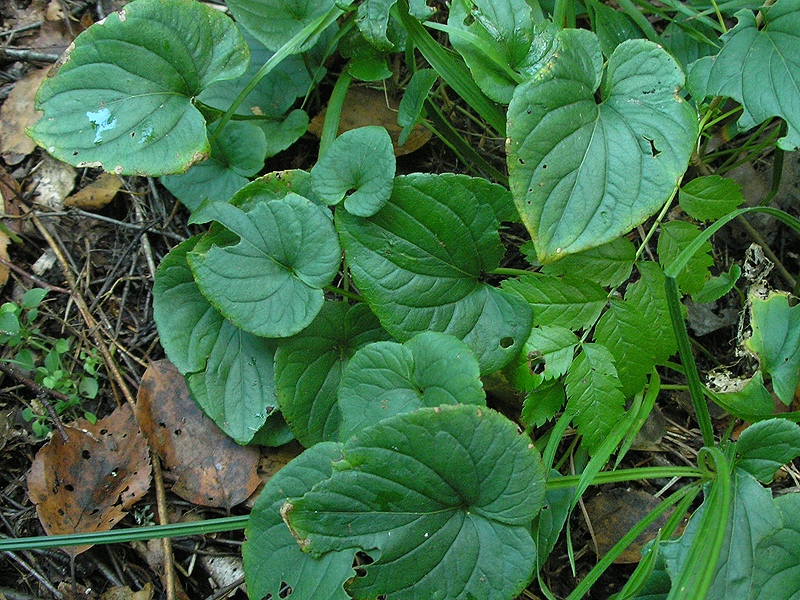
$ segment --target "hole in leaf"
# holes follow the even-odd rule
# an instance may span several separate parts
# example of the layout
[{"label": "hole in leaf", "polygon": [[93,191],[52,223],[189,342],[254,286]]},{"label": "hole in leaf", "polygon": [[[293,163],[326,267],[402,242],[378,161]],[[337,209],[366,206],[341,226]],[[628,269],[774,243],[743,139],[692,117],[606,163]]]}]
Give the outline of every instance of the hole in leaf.
[{"label": "hole in leaf", "polygon": [[521,165],[524,165],[525,163],[525,161],[521,158],[518,159],[518,160]]},{"label": "hole in leaf", "polygon": [[543,164],[541,168],[543,169],[541,170],[544,170],[548,168],[548,165],[547,164]]},{"label": "hole in leaf", "polygon": [[100,435],[106,435],[108,432],[108,430],[104,428],[99,431]]},{"label": "hole in leaf", "polygon": [[180,428],[173,431],[176,436],[180,436],[182,434],[182,430]]},{"label": "hole in leaf", "polygon": [[90,459],[91,457],[91,455],[89,451],[84,449],[81,454],[82,458],[86,460]]},{"label": "hole in leaf", "polygon": [[271,593],[266,594],[261,600],[272,600],[273,597]]},{"label": "hole in leaf", "polygon": [[60,516],[64,516],[65,515],[65,511],[62,509],[58,509],[58,511],[57,511]]},{"label": "hole in leaf", "polygon": [[499,342],[500,347],[504,349],[510,348],[514,343],[514,341],[512,337],[507,336],[502,338],[501,338]]},{"label": "hole in leaf", "polygon": [[70,484],[66,484],[64,487],[64,489],[70,492],[73,492],[75,488],[74,487],[74,486]]},{"label": "hole in leaf", "polygon": [[656,146],[653,139],[648,138],[643,136],[646,141],[649,142],[651,155],[654,157],[658,156],[661,152]]},{"label": "hole in leaf", "polygon": [[292,587],[287,584],[287,583],[282,581],[279,593],[279,598],[286,598],[291,595],[293,591]]}]

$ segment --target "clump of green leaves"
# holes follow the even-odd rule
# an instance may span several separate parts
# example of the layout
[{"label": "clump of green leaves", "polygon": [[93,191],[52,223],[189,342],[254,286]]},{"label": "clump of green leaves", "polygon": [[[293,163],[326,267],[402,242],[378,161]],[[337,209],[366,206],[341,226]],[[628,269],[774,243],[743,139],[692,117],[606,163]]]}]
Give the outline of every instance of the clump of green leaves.
[{"label": "clump of green leaves", "polygon": [[[739,10],[732,30],[698,5],[655,7],[624,2],[620,12],[599,2],[454,0],[446,23],[436,22],[422,1],[309,4],[303,11],[283,1],[229,0],[233,20],[189,0],[137,0],[78,38],[68,60],[43,85],[36,102],[45,115],[30,131],[36,141],[64,161],[129,174],[168,175],[163,181],[209,229],[171,250],[157,270],[154,313],[166,354],[186,378],[195,400],[220,427],[240,443],[279,444],[294,436],[308,449],[268,483],[251,516],[243,551],[250,594],[275,597],[512,599],[534,578],[583,492],[594,483],[687,475],[699,480],[676,492],[623,538],[569,596],[581,597],[613,559],[647,524],[673,506],[679,507],[622,592],[625,599],[662,592],[676,598],[720,597],[744,581],[736,597],[755,598],[761,589],[800,590],[800,576],[783,568],[797,558],[791,551],[771,561],[791,536],[797,495],[774,501],[763,484],[800,453],[799,426],[773,414],[769,387],[788,406],[799,382],[800,326],[793,298],[777,292],[747,303],[753,334],[745,344],[758,364],[750,382],[737,392],[705,390],[695,365],[680,301],[713,302],[739,284],[739,265],[713,278],[712,234],[735,217],[760,209],[800,232],[798,219],[771,207],[740,209],[741,191],[724,173],[734,165],[724,152],[705,151],[719,124],[740,112],[737,155],[756,156],[772,145],[787,152],[797,149],[800,111],[792,81],[800,79],[800,4],[793,0]],[[398,176],[387,133],[373,126],[336,135],[345,90],[354,78],[377,81],[391,76],[391,54],[406,56],[411,78],[398,117],[404,135],[423,117],[474,171],[496,177],[419,173]],[[657,400],[661,370],[685,375],[704,443],[696,468],[615,470]],[[346,62],[327,109],[318,162],[313,168],[255,176],[274,148],[289,146],[308,119],[293,103],[314,85],[336,47]],[[498,136],[507,137],[507,178],[484,160],[442,117],[432,90],[449,85]],[[705,396],[739,417],[759,422],[736,442],[715,438]],[[570,479],[551,470],[570,424],[579,435],[583,469]],[[489,384],[518,399],[524,436],[510,420],[485,405]],[[680,540],[668,539],[704,484],[705,500]],[[531,238],[517,250],[501,234],[507,222],[521,222]],[[742,531],[741,512],[769,514],[756,530]],[[530,265],[500,267],[509,250],[522,252]],[[446,33],[455,54],[434,41],[430,28]],[[676,197],[687,219],[665,219]],[[353,572],[355,554],[369,555],[371,564]],[[575,28],[582,9],[592,29]]]},{"label": "clump of green leaves", "polygon": [[[59,338],[54,340],[43,335],[36,325],[39,314],[39,308],[47,293],[46,289],[37,288],[27,291],[19,303],[8,302],[0,306],[0,340],[14,356],[0,360],[14,365],[24,373],[30,373],[33,380],[44,387],[55,391],[60,396],[51,404],[57,415],[73,419],[79,414],[93,423],[96,419],[94,414],[82,408],[82,402],[96,398],[99,388],[96,371],[102,361],[96,351],[80,351],[76,362],[70,355],[73,338]],[[35,434],[40,437],[46,437],[51,431],[50,416],[38,402],[22,410],[22,417],[30,423]]]}]

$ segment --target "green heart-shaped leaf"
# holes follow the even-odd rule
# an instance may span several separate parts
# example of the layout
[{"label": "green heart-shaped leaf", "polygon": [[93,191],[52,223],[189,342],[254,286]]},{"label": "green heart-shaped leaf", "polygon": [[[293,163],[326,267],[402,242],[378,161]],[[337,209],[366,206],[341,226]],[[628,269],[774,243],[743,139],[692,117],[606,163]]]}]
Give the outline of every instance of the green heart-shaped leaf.
[{"label": "green heart-shaped leaf", "polygon": [[488,0],[455,0],[448,15],[449,39],[454,48],[462,55],[479,87],[492,100],[505,104],[509,102],[518,83],[534,75],[542,65],[541,61],[553,37],[545,24],[541,30],[535,29],[531,6],[523,0],[506,0],[499,2]]},{"label": "green heart-shaped leaf", "polygon": [[226,202],[240,189],[248,183],[248,178],[254,176],[263,168],[267,145],[264,133],[258,126],[245,121],[230,121],[212,143],[212,151],[209,159],[191,167],[186,173],[163,177],[160,182],[190,210],[194,210],[206,199]]},{"label": "green heart-shaped leaf", "polygon": [[795,423],[779,417],[758,422],[748,426],[742,433],[736,443],[736,466],[746,471],[760,481],[767,484],[771,483],[778,469],[800,455],[800,427]]},{"label": "green heart-shaped leaf", "polygon": [[318,18],[326,14],[335,5],[335,0],[228,0],[227,4],[237,21],[244,27],[260,42],[270,50],[276,51],[304,28]]},{"label": "green heart-shaped leaf", "polygon": [[195,236],[176,246],[163,259],[156,272],[153,289],[153,316],[159,331],[160,342],[168,358],[183,375],[205,369],[206,362],[216,341],[224,317],[212,306],[200,292],[187,261],[187,255],[194,247],[201,237]]},{"label": "green heart-shaped leaf", "polygon": [[303,329],[313,320],[323,304],[323,287],[332,281],[339,268],[341,252],[335,230],[324,209],[297,194],[289,193],[284,199],[257,202],[247,213],[225,202],[206,202],[193,214],[193,222],[215,220],[240,237],[237,245],[221,247],[215,245],[189,254],[189,262],[201,291],[232,322],[246,331],[265,337],[287,337]]},{"label": "green heart-shaped leaf", "polygon": [[315,445],[290,462],[269,480],[254,505],[245,531],[247,539],[242,548],[248,594],[252,598],[280,598],[280,593],[290,586],[292,600],[350,600],[342,586],[344,581],[355,575],[352,566],[354,549],[347,549],[315,558],[302,551],[281,517],[280,510],[287,498],[303,495],[320,482],[329,478],[332,473],[331,463],[341,458],[341,443],[325,442]]},{"label": "green heart-shaped leaf", "polygon": [[430,330],[448,333],[462,340],[477,354],[482,374],[501,368],[518,352],[530,332],[531,320],[530,308],[520,297],[497,289],[481,281],[483,274],[496,268],[504,253],[490,196],[507,194],[506,190],[485,180],[458,175],[437,175],[418,174],[396,178],[391,199],[375,216],[365,219],[337,210],[336,223],[354,281],[386,330],[398,340],[407,340],[417,333]]},{"label": "green heart-shaped leaf", "polygon": [[559,32],[557,52],[536,78],[517,87],[508,112],[509,151],[508,160],[511,190],[522,218],[531,235],[541,262],[551,262],[563,256],[606,243],[633,228],[654,213],[673,192],[680,175],[685,171],[698,133],[697,112],[676,93],[685,80],[679,65],[660,47],[643,39],[620,43],[609,60],[599,105],[594,96],[602,80],[602,55],[597,37],[589,31],[572,29]]},{"label": "green heart-shaped leaf", "polygon": [[358,304],[351,307],[341,302],[325,302],[320,312],[308,327],[279,346],[275,358],[275,379],[279,405],[289,425],[299,442],[307,447],[324,440],[337,440],[339,436],[340,412],[337,403],[337,391],[343,370],[357,349],[371,342],[388,339],[374,315],[365,304]]},{"label": "green heart-shaped leaf", "polygon": [[696,88],[706,95],[731,97],[741,104],[744,110],[739,122],[741,129],[747,130],[773,116],[783,117],[788,126],[787,136],[778,139],[778,147],[791,152],[800,146],[800,4],[795,0],[780,0],[763,9],[763,22],[750,10],[742,10],[736,13],[737,25],[722,36],[724,46],[717,56],[700,59],[691,68],[692,89]]},{"label": "green heart-shaped leaf", "polygon": [[330,478],[321,482],[300,499],[289,500],[282,510],[303,547],[314,556],[357,546],[367,551],[376,550],[376,561],[366,567],[366,575],[349,580],[347,589],[355,598],[374,598],[380,594],[399,600],[430,598],[465,600],[472,598],[513,599],[528,583],[536,563],[536,548],[531,535],[531,523],[544,501],[544,472],[539,454],[527,438],[518,434],[516,425],[498,413],[484,408],[464,404],[422,409],[383,420],[350,439],[342,449],[343,460],[335,466]]},{"label": "green heart-shaped leaf", "polygon": [[391,138],[384,127],[370,126],[350,130],[337,137],[311,170],[313,190],[317,196],[329,205],[333,205],[345,198],[344,207],[348,212],[363,217],[368,217],[377,213],[389,199],[391,195],[396,163]]},{"label": "green heart-shaped leaf", "polygon": [[250,334],[224,320],[221,325],[204,370],[187,376],[187,382],[192,395],[203,410],[225,433],[241,444],[249,443],[264,424],[268,416],[278,408],[273,374],[275,342]]},{"label": "green heart-shaped leaf", "polygon": [[163,260],[157,271],[154,286],[154,317],[165,352],[181,373],[185,375],[194,398],[209,417],[226,433],[241,443],[247,443],[264,424],[268,416],[276,411],[277,403],[273,373],[273,359],[274,347],[270,342],[242,331],[226,321],[201,293],[193,278],[187,259],[188,254],[200,240],[199,236],[188,240],[173,249]]},{"label": "green heart-shaped leaf", "polygon": [[223,14],[203,4],[189,0],[137,0],[88,29],[75,40],[73,49],[66,54],[56,74],[45,80],[36,97],[36,105],[45,114],[29,131],[32,138],[59,160],[78,166],[98,166],[115,173],[157,175],[180,172],[210,154],[204,119],[191,102],[201,91],[215,81],[232,79],[242,74],[248,64],[249,54],[246,44],[231,20]]},{"label": "green heart-shaped leaf", "polygon": [[477,360],[466,344],[450,335],[434,332],[424,332],[415,336],[403,344],[392,342],[374,342],[357,351],[343,372],[338,393],[342,421],[340,427],[340,440],[346,440],[363,429],[393,415],[412,411],[424,406],[431,407],[456,403],[485,405],[486,401]]},{"label": "green heart-shaped leaf", "polygon": [[[272,119],[281,119],[291,107],[296,99],[305,95],[313,85],[309,71],[317,73],[320,68],[324,75],[324,70],[319,63],[322,57],[320,52],[307,52],[308,65],[300,55],[289,55],[262,78],[237,109],[236,114],[250,116],[262,116]],[[251,59],[249,67],[239,78],[230,81],[212,83],[199,94],[198,100],[220,111],[226,111],[263,66],[274,54],[245,30],[240,28],[241,33],[249,48]]]}]

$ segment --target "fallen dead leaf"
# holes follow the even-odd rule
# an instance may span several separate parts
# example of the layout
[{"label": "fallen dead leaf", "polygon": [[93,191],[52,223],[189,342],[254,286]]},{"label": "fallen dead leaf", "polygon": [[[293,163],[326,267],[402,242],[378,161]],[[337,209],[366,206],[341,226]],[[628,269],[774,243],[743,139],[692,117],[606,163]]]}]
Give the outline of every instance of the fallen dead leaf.
[{"label": "fallen dead leaf", "polygon": [[103,593],[100,600],[152,600],[154,596],[154,588],[152,583],[149,582],[145,584],[142,590],[135,592],[126,586],[120,587],[115,587],[108,590]]},{"label": "fallen dead leaf", "polygon": [[108,205],[114,198],[122,186],[122,182],[116,174],[103,172],[97,179],[76,193],[66,198],[63,203],[65,207],[75,207],[87,210],[98,210]]},{"label": "fallen dead leaf", "polygon": [[18,81],[0,109],[0,153],[7,164],[16,165],[32,152],[36,146],[32,139],[26,133],[25,128],[34,124],[41,116],[42,112],[36,110],[34,104],[35,94],[50,69],[45,68],[30,72],[22,79]]},{"label": "fallen dead leaf", "polygon": [[216,585],[216,590],[225,588],[238,582],[244,578],[244,571],[242,559],[236,556],[225,556],[205,555],[200,558],[201,563],[213,580]]},{"label": "fallen dead leaf", "polygon": [[257,447],[240,446],[227,436],[204,414],[191,397],[185,380],[170,362],[165,359],[151,364],[144,374],[138,394],[136,413],[142,431],[162,460],[164,467],[175,480],[171,491],[197,505],[229,508],[245,501],[261,482],[256,473],[260,453]]},{"label": "fallen dead leaf", "polygon": [[[395,156],[401,156],[411,153],[425,145],[431,137],[431,131],[419,123],[415,126],[404,145],[398,146],[398,138],[402,129],[397,123],[397,114],[398,102],[389,99],[389,106],[383,92],[370,88],[350,86],[346,95],[340,119],[338,135],[355,128],[372,125],[383,126],[389,133],[393,143]],[[324,110],[310,121],[308,132],[318,137],[320,137],[326,112]]]},{"label": "fallen dead leaf", "polygon": [[267,481],[292,460],[301,454],[305,450],[296,440],[275,448],[263,448],[258,467],[258,474],[260,481],[259,487],[255,490],[247,500],[245,504],[247,507],[252,509],[260,493]]},{"label": "fallen dead leaf", "polygon": [[[621,488],[616,488],[609,491],[602,492],[588,501],[585,506],[594,531],[599,558],[603,556],[634,526],[661,503],[660,499],[644,491]],[[638,563],[641,559],[641,550],[647,542],[653,539],[672,513],[671,509],[663,514],[642,533],[613,563],[618,564],[629,564]]]},{"label": "fallen dead leaf", "polygon": [[[0,217],[18,217],[26,213],[26,211],[20,201],[22,194],[19,183],[0,166]],[[22,219],[17,219],[5,218],[2,223],[13,233],[19,235],[22,231]]]},{"label": "fallen dead leaf", "polygon": [[62,210],[64,199],[72,192],[77,173],[74,168],[49,156],[45,155],[39,167],[31,176],[31,183],[28,191],[33,191],[34,202],[57,211]]},{"label": "fallen dead leaf", "polygon": [[[47,534],[85,533],[109,530],[126,515],[125,511],[146,494],[150,485],[151,468],[146,441],[138,431],[132,410],[126,404],[93,425],[82,419],[66,429],[68,443],[57,434],[38,451],[27,478],[29,496],[36,505],[37,514]],[[80,546],[73,549],[75,554],[86,551],[90,546]]]}]

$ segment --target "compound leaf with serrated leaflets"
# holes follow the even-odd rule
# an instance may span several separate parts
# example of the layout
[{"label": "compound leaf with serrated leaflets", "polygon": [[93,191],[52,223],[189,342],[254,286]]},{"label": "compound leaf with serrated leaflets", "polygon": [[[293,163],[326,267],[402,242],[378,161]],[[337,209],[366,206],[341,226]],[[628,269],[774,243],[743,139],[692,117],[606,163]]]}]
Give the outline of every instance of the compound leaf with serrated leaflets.
[{"label": "compound leaf with serrated leaflets", "polygon": [[646,334],[649,324],[637,306],[632,302],[616,299],[612,299],[607,310],[597,323],[594,339],[610,351],[614,359],[617,372],[625,397],[629,398],[643,389],[647,382],[647,376],[652,372],[655,365],[656,346],[660,341]]},{"label": "compound leaf with serrated leaflets", "polygon": [[[661,263],[665,270],[675,261],[680,254],[702,231],[694,224],[682,221],[670,221],[661,225],[661,234],[658,241],[657,251]],[[689,261],[687,265],[678,275],[676,279],[681,290],[689,294],[693,294],[702,290],[706,282],[711,276],[709,269],[714,263],[711,253],[712,248],[710,242],[705,242]]]},{"label": "compound leaf with serrated leaflets", "polygon": [[534,326],[554,325],[576,330],[591,326],[600,314],[607,301],[607,292],[596,283],[590,280],[572,276],[558,277],[534,274],[515,280],[507,280],[503,282],[503,289],[518,294],[532,306],[534,311]]},{"label": "compound leaf with serrated leaflets", "polygon": [[575,359],[565,379],[568,402],[566,410],[571,413],[579,434],[583,435],[583,445],[590,454],[597,450],[623,416],[625,399],[614,363],[614,356],[601,344],[583,344],[581,351]]}]

